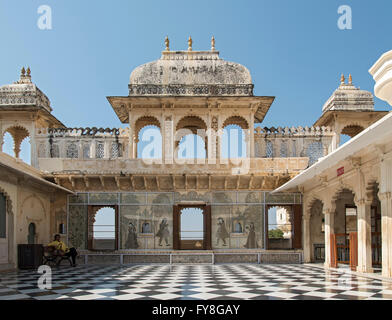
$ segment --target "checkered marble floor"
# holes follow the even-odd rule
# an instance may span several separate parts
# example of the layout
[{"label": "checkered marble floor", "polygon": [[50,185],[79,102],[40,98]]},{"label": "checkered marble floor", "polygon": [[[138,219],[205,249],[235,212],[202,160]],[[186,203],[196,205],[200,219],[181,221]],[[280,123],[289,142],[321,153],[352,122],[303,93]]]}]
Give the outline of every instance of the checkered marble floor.
[{"label": "checkered marble floor", "polygon": [[176,265],[172,266],[166,265],[102,266],[96,266],[61,267],[52,271],[52,289],[40,290],[37,286],[37,281],[41,274],[32,270],[0,273],[0,300],[17,300],[21,299],[38,300],[132,300],[136,299],[149,300],[235,300],[239,299],[262,300],[292,299],[297,300],[323,300],[327,299],[340,300],[380,300],[392,300],[392,283],[328,271],[313,266],[295,265]]}]

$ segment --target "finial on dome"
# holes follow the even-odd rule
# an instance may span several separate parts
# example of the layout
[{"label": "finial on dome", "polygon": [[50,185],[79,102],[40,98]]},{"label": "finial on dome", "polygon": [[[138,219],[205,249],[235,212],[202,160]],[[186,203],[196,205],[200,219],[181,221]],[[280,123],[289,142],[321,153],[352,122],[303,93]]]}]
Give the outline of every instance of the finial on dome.
[{"label": "finial on dome", "polygon": [[350,73],[348,83],[350,85],[352,85],[352,76]]},{"label": "finial on dome", "polygon": [[341,85],[345,84],[345,78],[343,74],[341,76]]},{"label": "finial on dome", "polygon": [[29,66],[27,69],[27,76],[30,77],[31,75],[31,70]]},{"label": "finial on dome", "polygon": [[25,74],[26,72],[24,67],[22,67],[21,72],[21,76],[25,76]]},{"label": "finial on dome", "polygon": [[169,45],[170,43],[168,36],[166,36],[165,41],[165,48],[166,46],[165,50],[167,51],[170,51]]},{"label": "finial on dome", "polygon": [[214,36],[212,36],[211,43],[211,51],[215,51],[215,40]]},{"label": "finial on dome", "polygon": [[189,36],[188,43],[188,51],[192,51],[192,46],[193,42],[191,36]]}]

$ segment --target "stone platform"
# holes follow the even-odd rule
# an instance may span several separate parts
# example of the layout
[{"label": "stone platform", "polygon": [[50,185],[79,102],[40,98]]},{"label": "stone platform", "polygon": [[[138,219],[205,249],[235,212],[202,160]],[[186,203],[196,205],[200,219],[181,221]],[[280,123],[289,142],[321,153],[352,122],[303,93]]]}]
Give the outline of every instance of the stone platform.
[{"label": "stone platform", "polygon": [[76,263],[84,265],[105,264],[109,265],[118,264],[213,264],[248,263],[255,264],[298,264],[303,263],[303,252],[300,250],[245,250],[207,250],[203,251],[187,250],[175,251],[177,250],[121,250],[117,251],[80,251]]}]

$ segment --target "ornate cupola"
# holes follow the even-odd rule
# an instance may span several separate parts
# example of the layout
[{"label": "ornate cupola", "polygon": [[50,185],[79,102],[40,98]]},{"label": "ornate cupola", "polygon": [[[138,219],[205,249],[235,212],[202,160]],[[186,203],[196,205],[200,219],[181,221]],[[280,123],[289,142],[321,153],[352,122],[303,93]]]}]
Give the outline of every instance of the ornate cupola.
[{"label": "ornate cupola", "polygon": [[337,88],[323,106],[322,111],[322,116],[315,122],[314,126],[319,127],[323,126],[330,127],[335,134],[335,137],[332,150],[336,149],[340,143],[340,135],[342,134],[347,135],[352,138],[359,133],[384,116],[387,112],[374,110],[374,99],[372,93],[368,91],[362,90],[354,85],[351,74],[350,73],[347,83],[344,75],[341,75],[339,88]]},{"label": "ornate cupola", "polygon": [[2,146],[4,134],[7,132],[11,134],[14,142],[14,153],[15,157],[19,157],[21,143],[25,138],[30,137],[31,149],[31,165],[38,167],[35,143],[35,136],[39,128],[65,127],[56,117],[51,114],[52,110],[48,97],[32,82],[31,71],[29,67],[26,69],[22,67],[19,80],[11,84],[0,86],[0,132],[1,136],[0,141]]}]

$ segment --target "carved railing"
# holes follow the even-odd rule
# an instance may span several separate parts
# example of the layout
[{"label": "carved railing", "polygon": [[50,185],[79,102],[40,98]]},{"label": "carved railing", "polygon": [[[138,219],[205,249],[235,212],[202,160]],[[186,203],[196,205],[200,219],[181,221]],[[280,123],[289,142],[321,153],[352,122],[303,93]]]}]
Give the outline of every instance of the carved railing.
[{"label": "carved railing", "polygon": [[332,151],[332,139],[334,135],[330,127],[284,127],[286,128],[278,127],[266,128],[257,127],[255,130],[255,156],[263,158],[272,158],[276,157],[280,158],[293,157],[309,157],[309,165],[313,164],[320,158],[326,155]]},{"label": "carved railing", "polygon": [[276,127],[278,128],[273,127],[269,128],[265,127],[264,128],[260,127],[255,128],[255,135],[259,137],[272,136],[270,135],[287,136],[332,136],[333,134],[331,127],[304,127],[298,126],[300,127]]},{"label": "carved railing", "polygon": [[129,138],[129,132],[127,128],[94,128],[48,128],[38,129],[35,137],[37,149],[37,158],[59,158],[82,159],[105,159],[122,158],[127,155],[127,151]]}]

